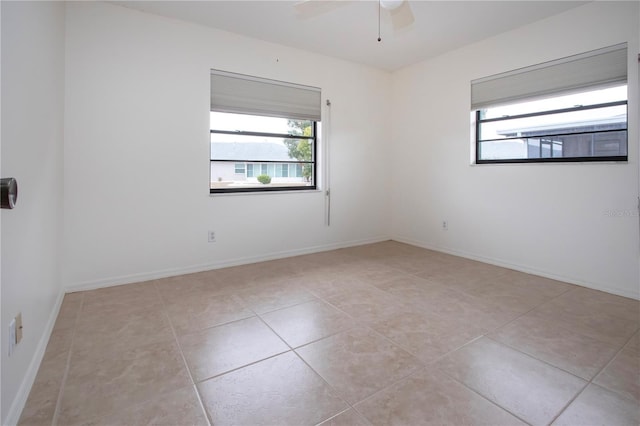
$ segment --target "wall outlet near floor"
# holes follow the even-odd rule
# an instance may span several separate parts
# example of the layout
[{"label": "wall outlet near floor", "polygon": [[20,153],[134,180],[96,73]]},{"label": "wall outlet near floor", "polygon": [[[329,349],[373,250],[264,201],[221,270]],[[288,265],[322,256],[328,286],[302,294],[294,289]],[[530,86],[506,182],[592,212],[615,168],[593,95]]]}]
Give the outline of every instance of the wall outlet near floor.
[{"label": "wall outlet near floor", "polygon": [[216,242],[216,235],[215,231],[209,231],[208,234],[208,242],[213,243],[211,242]]},{"label": "wall outlet near floor", "polygon": [[442,222],[442,229],[445,231],[449,230],[448,229],[448,221],[444,220]]}]

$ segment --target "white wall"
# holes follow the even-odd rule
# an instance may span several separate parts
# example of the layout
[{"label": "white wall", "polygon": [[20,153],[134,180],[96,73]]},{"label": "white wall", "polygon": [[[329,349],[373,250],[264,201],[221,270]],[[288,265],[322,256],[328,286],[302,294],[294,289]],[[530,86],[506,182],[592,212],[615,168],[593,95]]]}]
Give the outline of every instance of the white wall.
[{"label": "white wall", "polygon": [[[397,239],[556,278],[631,297],[640,298],[638,267],[639,233],[636,207],[638,192],[638,45],[638,2],[594,2],[544,20],[477,43],[394,73],[392,83],[393,103],[394,165],[392,236]],[[472,149],[470,121],[470,80],[618,43],[629,42],[629,162],[625,164],[577,164],[471,165]],[[623,212],[623,217],[607,216],[606,211]],[[449,231],[441,230],[442,220],[449,220]]]},{"label": "white wall", "polygon": [[[2,407],[0,424],[10,424],[16,421],[35,375],[61,295],[58,249],[62,226],[62,169],[64,86],[64,4],[56,2],[35,3],[2,1],[1,6],[2,12],[2,125],[0,149],[3,177],[16,177],[20,189],[15,210],[2,210],[1,258],[2,270],[1,302],[2,306],[1,331]],[[7,356],[8,329],[10,320],[19,312],[23,312],[24,336],[11,358]]]},{"label": "white wall", "polygon": [[[151,277],[381,239],[389,237],[390,212],[386,198],[389,191],[389,176],[382,173],[389,151],[390,74],[359,65],[103,3],[75,2],[67,4],[64,208],[65,234],[65,285],[69,288],[83,288],[144,279]],[[332,226],[324,226],[324,198],[322,192],[287,194],[209,196],[209,70],[213,68],[321,87],[323,97],[332,100],[331,146]],[[217,243],[207,243],[207,230],[216,230]]]}]

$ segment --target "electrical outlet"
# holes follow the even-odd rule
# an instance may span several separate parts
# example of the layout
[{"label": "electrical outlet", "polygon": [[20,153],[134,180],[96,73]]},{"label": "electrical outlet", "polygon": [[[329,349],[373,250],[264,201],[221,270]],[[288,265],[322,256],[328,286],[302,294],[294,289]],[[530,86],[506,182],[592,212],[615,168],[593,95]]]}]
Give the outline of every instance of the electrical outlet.
[{"label": "electrical outlet", "polygon": [[442,223],[442,229],[445,231],[449,230],[448,229],[448,222],[445,220],[443,220]]},{"label": "electrical outlet", "polygon": [[208,234],[208,242],[213,243],[211,242],[216,242],[216,235],[215,231],[209,231]]},{"label": "electrical outlet", "polygon": [[23,334],[23,330],[22,317],[21,313],[17,313],[19,314],[15,317],[16,327],[16,336],[15,343],[18,344],[22,340]]}]

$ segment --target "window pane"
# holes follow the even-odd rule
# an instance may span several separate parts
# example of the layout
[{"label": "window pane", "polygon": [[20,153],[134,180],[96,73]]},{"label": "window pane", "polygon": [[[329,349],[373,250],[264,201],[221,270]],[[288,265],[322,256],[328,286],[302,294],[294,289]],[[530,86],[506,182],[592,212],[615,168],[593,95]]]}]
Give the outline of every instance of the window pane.
[{"label": "window pane", "polygon": [[312,121],[304,120],[296,120],[284,118],[218,112],[210,111],[210,130],[236,131],[285,134],[298,135],[303,135],[303,129],[312,127]]},{"label": "window pane", "polygon": [[211,134],[211,159],[216,160],[283,161],[312,161],[313,144],[310,140],[288,139],[259,136],[229,135]]},{"label": "window pane", "polygon": [[[234,163],[221,161],[211,161],[211,189],[219,189],[223,188],[232,189],[254,188],[259,189],[283,187],[306,187],[313,186],[313,166],[309,164],[247,164],[247,171],[246,176],[234,174]],[[263,184],[258,181],[257,177],[263,174],[269,175],[272,178],[270,184]],[[276,166],[284,166],[284,168],[279,168],[280,174],[275,173],[277,169]],[[262,169],[266,172],[262,174]],[[297,173],[290,173],[297,171]]]},{"label": "window pane", "polygon": [[[554,159],[574,159],[573,161],[605,160],[610,156],[617,160],[625,160],[627,156],[627,122],[626,85],[613,88],[587,92],[506,106],[492,107],[479,111],[480,119],[476,124],[478,137],[477,144],[477,161],[490,160],[515,160],[548,161]],[[623,103],[620,105],[606,105],[612,102]],[[523,114],[529,114],[533,116],[516,118]],[[562,108],[565,112],[555,112]]]},{"label": "window pane", "polygon": [[547,134],[560,134],[609,130],[627,129],[627,108],[625,104],[609,107],[535,116],[515,119],[510,119],[485,123],[480,124],[480,136],[481,140],[528,136]]},{"label": "window pane", "polygon": [[627,156],[627,131],[621,131],[617,132],[597,133],[591,133],[575,135],[563,135],[555,137],[526,138],[513,140],[504,140],[480,142],[479,147],[479,159],[488,160],[540,159],[541,158],[573,158],[594,157]]},{"label": "window pane", "polygon": [[[315,188],[314,175],[314,166],[315,136],[312,131],[320,124],[310,121],[285,119],[213,112],[211,116],[211,136],[210,171],[212,192],[255,190],[273,190],[290,188],[294,189]],[[251,135],[218,133],[219,131],[235,131],[256,133]],[[309,139],[290,137],[286,135],[299,135]],[[267,175],[270,179],[263,178],[257,179],[262,175]]]},{"label": "window pane", "polygon": [[591,90],[584,92],[568,95],[552,97],[533,101],[521,102],[509,105],[488,108],[483,111],[483,118],[487,119],[531,113],[542,111],[549,111],[573,107],[577,105],[581,105],[585,106],[627,100],[627,85],[621,85],[619,86],[596,90]]}]

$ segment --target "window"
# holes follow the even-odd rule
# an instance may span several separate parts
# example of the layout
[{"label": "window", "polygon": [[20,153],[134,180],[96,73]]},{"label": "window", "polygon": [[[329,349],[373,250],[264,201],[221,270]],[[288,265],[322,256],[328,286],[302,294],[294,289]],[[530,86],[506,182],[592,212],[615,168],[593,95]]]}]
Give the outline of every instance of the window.
[{"label": "window", "polygon": [[[217,71],[211,72],[210,152],[210,193],[251,192],[316,189],[316,158],[320,110],[320,93],[319,89]],[[260,176],[267,175],[269,180]]]},{"label": "window", "polygon": [[472,82],[472,107],[474,111],[476,154],[476,163],[560,162],[579,161],[627,161],[627,125],[626,44],[608,48]]}]

